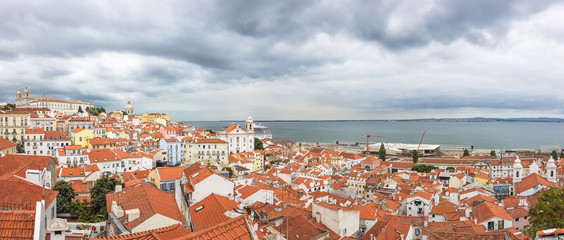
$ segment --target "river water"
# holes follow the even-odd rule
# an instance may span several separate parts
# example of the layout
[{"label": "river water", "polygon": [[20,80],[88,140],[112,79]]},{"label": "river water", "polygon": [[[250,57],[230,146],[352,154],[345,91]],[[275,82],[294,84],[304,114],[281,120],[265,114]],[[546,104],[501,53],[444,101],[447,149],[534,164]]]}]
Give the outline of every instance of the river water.
[{"label": "river water", "polygon": [[[471,145],[475,148],[492,149],[539,149],[541,145],[552,146],[564,141],[564,123],[560,122],[458,122],[436,121],[345,121],[254,121],[268,127],[271,131],[274,139],[285,139],[303,142],[333,143],[337,141],[344,143],[365,142],[366,138],[361,135],[368,133],[374,135],[387,136],[387,138],[370,138],[371,142],[419,143],[424,131],[426,131],[423,141],[424,144],[457,145]],[[220,130],[233,122],[244,126],[244,122],[216,121],[184,121],[189,125],[204,129]]]}]

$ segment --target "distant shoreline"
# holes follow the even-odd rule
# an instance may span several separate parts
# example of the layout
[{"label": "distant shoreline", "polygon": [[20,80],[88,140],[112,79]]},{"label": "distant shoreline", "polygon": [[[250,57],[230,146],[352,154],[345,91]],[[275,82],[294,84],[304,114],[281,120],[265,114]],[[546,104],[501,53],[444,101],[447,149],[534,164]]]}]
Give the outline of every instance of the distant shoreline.
[{"label": "distant shoreline", "polygon": [[[564,118],[483,118],[478,117],[474,118],[434,118],[412,119],[381,120],[316,120],[255,120],[255,122],[364,122],[368,121],[389,122],[552,122],[556,123],[560,122],[564,122]],[[187,121],[183,120],[182,122],[244,122],[241,120],[207,120]]]}]

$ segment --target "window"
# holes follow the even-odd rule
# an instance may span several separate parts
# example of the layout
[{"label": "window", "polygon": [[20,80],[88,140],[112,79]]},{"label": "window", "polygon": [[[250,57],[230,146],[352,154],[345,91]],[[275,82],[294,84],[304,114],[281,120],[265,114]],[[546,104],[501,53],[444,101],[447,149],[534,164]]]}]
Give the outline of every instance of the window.
[{"label": "window", "polygon": [[515,218],[515,222],[518,222],[519,220],[519,218]]},{"label": "window", "polygon": [[488,231],[493,231],[494,229],[494,223],[495,222],[491,221],[489,222],[488,223]]},{"label": "window", "polygon": [[498,229],[504,229],[504,220],[499,220],[498,223]]}]

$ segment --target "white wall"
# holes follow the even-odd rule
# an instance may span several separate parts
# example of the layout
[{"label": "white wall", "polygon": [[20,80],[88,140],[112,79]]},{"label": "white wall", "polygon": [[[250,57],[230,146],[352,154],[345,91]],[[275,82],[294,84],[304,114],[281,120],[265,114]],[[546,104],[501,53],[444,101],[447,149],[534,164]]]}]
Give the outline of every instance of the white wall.
[{"label": "white wall", "polygon": [[177,224],[181,224],[183,223],[173,219],[160,214],[155,214],[138,225],[131,229],[131,233],[140,232],[159,228]]},{"label": "white wall", "polygon": [[223,196],[228,197],[229,194],[233,194],[234,188],[234,183],[216,174],[214,174],[203,180],[194,186],[194,191],[191,196],[191,203],[194,204],[200,201],[208,196],[213,193]]}]

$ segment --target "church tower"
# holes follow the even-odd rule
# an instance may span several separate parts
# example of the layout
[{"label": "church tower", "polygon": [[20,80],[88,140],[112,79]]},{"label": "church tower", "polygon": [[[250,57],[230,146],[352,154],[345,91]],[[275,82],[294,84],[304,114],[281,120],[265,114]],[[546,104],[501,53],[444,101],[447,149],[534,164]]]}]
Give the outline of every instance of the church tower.
[{"label": "church tower", "polygon": [[249,115],[245,123],[245,130],[250,131],[248,132],[253,131],[254,133],[254,123],[251,116]]},{"label": "church tower", "polygon": [[21,89],[18,88],[18,90],[15,97],[15,103],[16,107],[20,107],[22,103],[21,101],[22,101],[21,97],[22,97]]},{"label": "church tower", "polygon": [[521,160],[517,157],[517,158],[514,163],[513,168],[513,182],[514,184],[521,181],[523,177],[523,168],[521,164]]},{"label": "church tower", "polygon": [[556,182],[556,180],[557,170],[556,172],[557,167],[553,158],[551,157],[548,162],[547,165],[546,170],[546,174],[545,178],[549,181],[552,182]]}]

